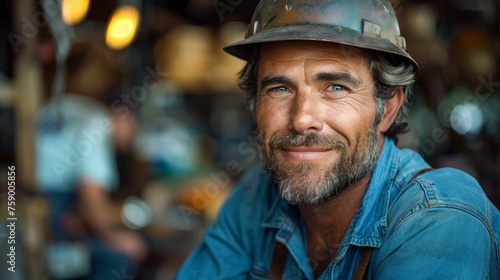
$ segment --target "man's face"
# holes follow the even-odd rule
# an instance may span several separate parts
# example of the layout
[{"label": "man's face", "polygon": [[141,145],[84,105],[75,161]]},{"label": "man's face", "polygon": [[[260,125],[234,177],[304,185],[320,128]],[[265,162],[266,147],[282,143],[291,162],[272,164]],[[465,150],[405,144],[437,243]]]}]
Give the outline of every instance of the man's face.
[{"label": "man's face", "polygon": [[317,205],[369,174],[373,169],[377,159],[381,134],[374,123],[376,108],[376,101],[374,97],[374,83],[366,54],[360,50],[330,43],[316,42],[291,41],[285,42],[262,44],[258,69],[258,90],[256,100],[256,116],[259,143],[265,166],[282,197],[289,203],[295,205]]}]

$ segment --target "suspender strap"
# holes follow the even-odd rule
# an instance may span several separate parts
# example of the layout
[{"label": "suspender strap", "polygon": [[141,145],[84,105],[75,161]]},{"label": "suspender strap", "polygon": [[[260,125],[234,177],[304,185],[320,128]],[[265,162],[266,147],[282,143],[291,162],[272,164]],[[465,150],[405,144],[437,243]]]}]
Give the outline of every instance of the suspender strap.
[{"label": "suspender strap", "polygon": [[416,178],[421,175],[430,171],[434,170],[434,168],[427,168],[423,169],[415,173],[406,184],[407,185]]},{"label": "suspender strap", "polygon": [[272,261],[269,273],[269,276],[274,280],[282,279],[286,262],[286,259],[288,255],[288,251],[286,247],[281,242],[275,241],[274,249],[273,252]]},{"label": "suspender strap", "polygon": [[373,247],[367,247],[364,252],[361,260],[352,278],[352,280],[361,280],[366,279],[367,276],[366,271],[368,267],[371,257],[373,249]]}]

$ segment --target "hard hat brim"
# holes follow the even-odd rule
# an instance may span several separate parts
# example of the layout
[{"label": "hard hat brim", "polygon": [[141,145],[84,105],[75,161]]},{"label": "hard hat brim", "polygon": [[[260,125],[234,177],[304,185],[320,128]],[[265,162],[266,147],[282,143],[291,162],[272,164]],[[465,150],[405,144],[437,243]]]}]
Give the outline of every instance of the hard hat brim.
[{"label": "hard hat brim", "polygon": [[248,60],[254,47],[258,44],[285,41],[319,41],[335,43],[367,49],[395,55],[392,59],[401,61],[393,61],[396,63],[404,62],[412,64],[417,72],[419,67],[415,60],[407,53],[397,46],[388,40],[366,36],[356,31],[338,26],[333,28],[331,25],[313,24],[297,25],[272,28],[259,32],[246,39],[238,41],[223,48],[228,53],[244,60]]}]

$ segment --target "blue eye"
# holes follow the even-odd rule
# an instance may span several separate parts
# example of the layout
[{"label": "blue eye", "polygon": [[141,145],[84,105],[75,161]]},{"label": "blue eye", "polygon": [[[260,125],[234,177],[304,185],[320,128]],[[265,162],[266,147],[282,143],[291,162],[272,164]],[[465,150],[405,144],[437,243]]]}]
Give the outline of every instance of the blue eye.
[{"label": "blue eye", "polygon": [[339,85],[332,85],[331,88],[332,91],[341,91],[345,89],[345,88]]},{"label": "blue eye", "polygon": [[280,86],[272,88],[269,90],[269,93],[279,94],[277,95],[285,94],[289,92],[289,89],[287,87],[283,86]]},{"label": "blue eye", "polygon": [[349,89],[341,85],[335,84],[331,84],[327,86],[325,93],[332,98],[340,98],[344,97],[349,93]]}]

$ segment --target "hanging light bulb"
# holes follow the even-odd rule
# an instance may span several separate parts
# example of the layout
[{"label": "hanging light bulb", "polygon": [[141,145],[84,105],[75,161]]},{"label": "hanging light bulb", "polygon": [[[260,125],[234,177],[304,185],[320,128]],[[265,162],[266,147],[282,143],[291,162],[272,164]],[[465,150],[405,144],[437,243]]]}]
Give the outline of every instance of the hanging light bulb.
[{"label": "hanging light bulb", "polygon": [[84,19],[88,12],[90,4],[90,0],[62,0],[62,16],[65,23],[69,25],[73,25],[79,23]]},{"label": "hanging light bulb", "polygon": [[112,49],[118,50],[124,48],[130,44],[136,36],[139,24],[140,18],[140,12],[137,5],[124,4],[118,7],[113,13],[108,23],[106,33],[106,44]]}]

